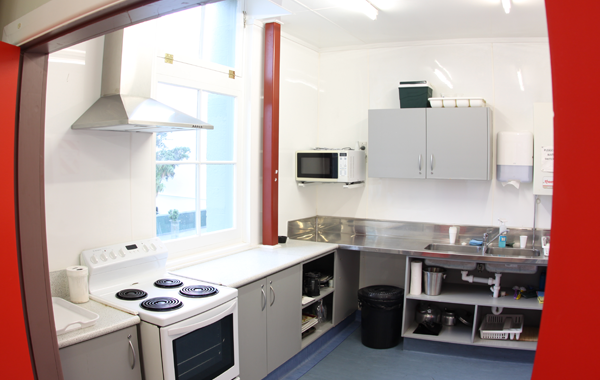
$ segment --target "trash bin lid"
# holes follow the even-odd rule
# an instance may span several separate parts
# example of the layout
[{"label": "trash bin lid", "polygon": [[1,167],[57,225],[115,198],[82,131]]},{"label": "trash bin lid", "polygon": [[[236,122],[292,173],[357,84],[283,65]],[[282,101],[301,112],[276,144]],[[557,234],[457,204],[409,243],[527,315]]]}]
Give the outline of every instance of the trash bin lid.
[{"label": "trash bin lid", "polygon": [[366,287],[359,289],[358,294],[359,298],[382,301],[402,301],[404,296],[404,289],[395,286],[385,285],[375,285],[373,286]]}]

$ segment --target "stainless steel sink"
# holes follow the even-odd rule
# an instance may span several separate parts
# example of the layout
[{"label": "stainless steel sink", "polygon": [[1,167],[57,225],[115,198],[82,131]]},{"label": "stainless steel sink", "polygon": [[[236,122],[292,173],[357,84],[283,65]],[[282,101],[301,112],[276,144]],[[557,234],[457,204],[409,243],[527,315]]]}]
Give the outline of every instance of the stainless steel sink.
[{"label": "stainless steel sink", "polygon": [[490,247],[485,255],[496,256],[507,256],[511,257],[515,256],[530,257],[535,257],[540,256],[540,251],[536,249],[507,248],[494,247]]},{"label": "stainless steel sink", "polygon": [[428,250],[446,252],[452,252],[472,254],[481,254],[481,246],[460,245],[442,244],[429,244],[423,249]]}]

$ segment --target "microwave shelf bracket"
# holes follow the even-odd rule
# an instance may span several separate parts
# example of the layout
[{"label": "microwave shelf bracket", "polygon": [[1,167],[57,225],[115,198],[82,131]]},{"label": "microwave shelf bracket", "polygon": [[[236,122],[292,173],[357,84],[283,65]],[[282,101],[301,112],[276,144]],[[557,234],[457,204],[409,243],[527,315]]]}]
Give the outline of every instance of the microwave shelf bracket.
[{"label": "microwave shelf bracket", "polygon": [[365,186],[365,182],[363,181],[359,182],[349,183],[345,183],[343,187],[345,189],[351,189],[363,187]]},{"label": "microwave shelf bracket", "polygon": [[301,188],[305,187],[315,185],[319,182],[302,182],[298,181],[297,183],[298,187],[303,187]]},{"label": "microwave shelf bracket", "polygon": [[[342,183],[344,189],[350,189],[363,187],[365,186],[365,182],[363,181],[359,181],[361,182],[346,183]],[[309,182],[297,181],[297,186],[302,188],[318,184],[329,184],[331,183],[323,182]]]}]

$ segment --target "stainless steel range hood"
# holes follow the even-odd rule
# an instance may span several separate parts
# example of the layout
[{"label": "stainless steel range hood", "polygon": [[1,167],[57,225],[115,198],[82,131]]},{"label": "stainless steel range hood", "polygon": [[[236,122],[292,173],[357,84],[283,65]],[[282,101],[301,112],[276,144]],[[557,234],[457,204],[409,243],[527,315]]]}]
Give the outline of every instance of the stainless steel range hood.
[{"label": "stainless steel range hood", "polygon": [[[124,49],[123,40],[124,30],[105,35],[104,55],[103,60],[101,97],[72,125],[71,129],[83,129],[150,133],[157,132],[167,132],[200,129],[214,129],[212,125],[177,110],[154,99],[150,98],[150,93],[152,73],[152,63],[155,58],[154,52],[151,46],[137,46],[128,50]],[[138,54],[134,59],[126,60],[122,59],[128,54]]]}]

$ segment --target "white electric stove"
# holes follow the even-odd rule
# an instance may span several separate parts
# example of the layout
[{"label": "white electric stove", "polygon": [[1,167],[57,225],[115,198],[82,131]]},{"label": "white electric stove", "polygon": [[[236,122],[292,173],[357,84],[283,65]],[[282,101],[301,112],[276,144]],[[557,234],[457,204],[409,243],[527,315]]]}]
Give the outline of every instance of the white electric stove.
[{"label": "white electric stove", "polygon": [[141,320],[140,328],[145,378],[151,380],[230,380],[239,375],[239,366],[237,328],[237,289],[202,282],[169,274],[166,270],[168,250],[158,237],[114,245],[83,251],[80,258],[81,265],[88,266],[90,299],[139,316]]}]

